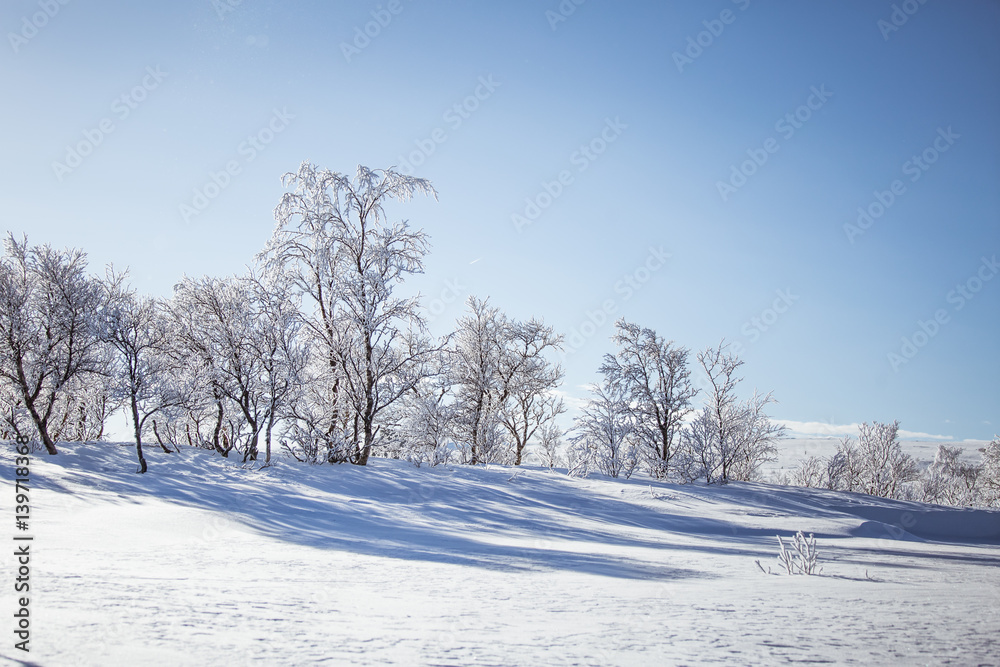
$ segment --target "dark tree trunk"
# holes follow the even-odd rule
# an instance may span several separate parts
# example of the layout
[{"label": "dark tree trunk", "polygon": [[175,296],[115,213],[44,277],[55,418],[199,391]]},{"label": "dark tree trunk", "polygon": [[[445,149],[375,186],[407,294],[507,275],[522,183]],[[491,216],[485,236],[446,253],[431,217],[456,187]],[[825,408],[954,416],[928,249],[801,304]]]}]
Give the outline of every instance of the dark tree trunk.
[{"label": "dark tree trunk", "polygon": [[514,465],[519,467],[522,463],[522,455],[524,450],[526,446],[526,438],[523,439],[515,435],[515,460]]},{"label": "dark tree trunk", "polygon": [[258,458],[258,448],[259,434],[257,430],[257,424],[251,421],[250,425],[253,431],[253,434],[250,442],[244,454],[243,461],[244,463],[248,461],[256,461]]},{"label": "dark tree trunk", "polygon": [[484,399],[481,392],[477,398],[475,413],[475,417],[473,421],[470,465],[477,465],[479,456],[478,438]]},{"label": "dark tree trunk", "polygon": [[41,440],[48,454],[53,455],[58,453],[54,442],[48,433],[47,426],[45,422],[38,413],[34,405],[33,401],[24,401]]},{"label": "dark tree trunk", "polygon": [[372,421],[369,419],[365,419],[363,432],[364,436],[364,442],[356,462],[359,465],[367,465],[372,449],[374,438],[374,434]]},{"label": "dark tree trunk", "polygon": [[266,428],[265,441],[265,463],[269,465],[271,458],[271,441],[273,425],[275,420],[274,417],[274,409],[272,405],[272,409],[269,415]]},{"label": "dark tree trunk", "polygon": [[48,432],[47,421],[51,412],[52,402],[50,401],[48,410],[43,418],[38,412],[34,399],[38,397],[41,387],[41,380],[35,388],[34,395],[30,392],[27,379],[23,367],[23,359],[19,356],[16,357],[18,380],[18,384],[25,407],[27,408],[41,440],[48,454],[53,455],[58,453],[54,443]]},{"label": "dark tree trunk", "polygon": [[152,420],[152,425],[153,431],[158,443],[163,451],[167,453],[173,453],[163,442],[158,432],[156,419]]},{"label": "dark tree trunk", "polygon": [[224,409],[221,401],[217,399],[217,419],[213,435],[213,441],[212,443],[217,452],[221,454],[224,457],[228,457],[229,448],[228,447],[224,449],[220,444],[220,435],[225,439],[225,434],[222,430],[224,415]]},{"label": "dark tree trunk", "polygon": [[142,451],[141,432],[141,425],[138,414],[138,409],[136,401],[134,397],[131,398],[131,410],[133,419],[137,458],[140,466],[138,473],[142,474],[147,472],[147,464]]}]

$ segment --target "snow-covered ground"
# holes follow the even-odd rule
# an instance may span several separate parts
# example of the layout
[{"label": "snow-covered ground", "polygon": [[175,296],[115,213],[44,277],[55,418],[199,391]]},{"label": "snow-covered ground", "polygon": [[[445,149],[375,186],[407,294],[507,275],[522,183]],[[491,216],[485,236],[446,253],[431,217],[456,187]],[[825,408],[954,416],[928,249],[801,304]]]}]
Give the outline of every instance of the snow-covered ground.
[{"label": "snow-covered ground", "polygon": [[[833,663],[840,664],[1000,664],[1000,512],[958,510],[823,491],[749,484],[714,487],[596,479],[581,480],[540,469],[450,467],[418,468],[397,461],[373,460],[369,467],[299,465],[283,461],[265,470],[244,469],[209,452],[188,449],[169,455],[149,449],[150,474],[135,475],[132,451],[123,445],[63,444],[60,456],[32,458],[31,653],[13,650],[13,548],[3,554],[3,608],[9,623],[0,655],[39,665],[405,664],[410,665],[624,665]],[[798,530],[816,533],[824,573],[814,577],[778,575],[776,533],[787,537]],[[5,508],[12,501],[13,452],[3,447]]]}]

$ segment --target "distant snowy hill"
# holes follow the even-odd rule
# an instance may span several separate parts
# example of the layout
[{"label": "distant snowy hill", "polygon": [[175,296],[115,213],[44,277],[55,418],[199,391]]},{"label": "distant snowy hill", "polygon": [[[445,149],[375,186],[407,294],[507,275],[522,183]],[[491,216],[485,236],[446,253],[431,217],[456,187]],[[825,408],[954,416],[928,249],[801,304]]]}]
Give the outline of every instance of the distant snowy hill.
[{"label": "distant snowy hill", "polygon": [[[544,469],[460,466],[417,468],[399,461],[372,459],[370,466],[306,466],[283,461],[263,470],[248,469],[207,451],[147,452],[151,472],[136,476],[133,453],[126,445],[63,443],[59,456],[34,455],[31,465],[32,631],[29,655],[13,649],[10,630],[0,652],[12,664],[71,665],[242,665],[246,664],[573,665],[779,664],[808,661],[842,664],[1000,664],[1000,512],[948,508],[825,491],[742,483],[721,487],[593,478],[582,480]],[[800,530],[817,536],[821,577],[778,575],[777,540]],[[1,558],[9,582],[16,565],[11,548]],[[9,483],[14,462],[10,446],[0,457]],[[13,587],[4,583],[4,610],[14,609]]]},{"label": "distant snowy hill", "polygon": [[[777,460],[763,465],[762,470],[766,476],[772,473],[788,473],[797,469],[803,459],[813,456],[822,458],[833,456],[842,437],[833,436],[819,437],[794,436],[779,440],[776,444],[777,452]],[[990,441],[915,440],[902,438],[900,442],[903,452],[913,457],[922,468],[933,461],[939,445],[962,448],[962,460],[971,463],[979,463],[981,459],[980,449],[986,447]],[[850,435],[856,438],[856,432]]]}]

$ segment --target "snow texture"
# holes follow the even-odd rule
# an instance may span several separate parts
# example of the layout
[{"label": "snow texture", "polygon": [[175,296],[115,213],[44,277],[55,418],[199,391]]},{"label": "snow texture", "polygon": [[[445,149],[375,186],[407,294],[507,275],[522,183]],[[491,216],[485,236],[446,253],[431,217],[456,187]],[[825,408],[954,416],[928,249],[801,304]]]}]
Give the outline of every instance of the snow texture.
[{"label": "snow texture", "polygon": [[[311,466],[283,461],[262,470],[247,469],[205,450],[149,451],[149,474],[136,476],[133,452],[126,445],[63,443],[60,455],[32,457],[32,633],[30,655],[13,650],[10,630],[0,652],[11,664],[78,665],[408,664],[413,665],[632,665],[833,663],[838,664],[1000,664],[1000,512],[955,509],[812,489],[736,483],[725,486],[672,485],[637,477],[631,480],[579,479],[537,468],[451,466],[421,467],[373,457],[368,466]],[[777,564],[776,534],[789,539],[799,530],[816,535],[823,576],[786,576]],[[10,548],[0,559],[9,578],[15,564]],[[14,607],[12,587],[4,585],[3,609]],[[13,470],[11,446],[0,457],[5,470]],[[761,572],[757,559],[775,574]]]}]

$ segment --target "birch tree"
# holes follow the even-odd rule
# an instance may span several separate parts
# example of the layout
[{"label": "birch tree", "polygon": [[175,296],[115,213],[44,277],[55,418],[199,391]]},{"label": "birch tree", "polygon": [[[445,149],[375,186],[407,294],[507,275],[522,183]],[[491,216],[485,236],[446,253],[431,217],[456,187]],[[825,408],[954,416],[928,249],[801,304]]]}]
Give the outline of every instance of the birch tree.
[{"label": "birch tree", "polygon": [[512,319],[487,301],[472,296],[468,300],[469,313],[459,320],[452,352],[451,374],[456,396],[457,435],[466,450],[468,464],[502,462],[520,466],[529,446],[554,419],[565,411],[563,401],[554,392],[563,378],[563,369],[549,359],[546,354],[561,349],[562,338],[540,320],[533,318],[525,322]]},{"label": "birch tree", "polygon": [[365,466],[380,430],[383,413],[426,375],[430,356],[435,348],[427,338],[425,322],[418,309],[418,299],[395,296],[395,288],[409,275],[422,272],[428,246],[425,232],[411,229],[406,221],[390,222],[385,207],[390,201],[408,202],[415,194],[437,195],[428,180],[403,175],[393,170],[372,170],[360,165],[353,178],[303,162],[298,171],[284,175],[282,184],[295,190],[284,194],[275,211],[276,228],[261,257],[273,270],[284,273],[313,309],[304,319],[320,362],[328,371],[315,376],[329,405],[338,407],[328,416],[330,437],[343,425],[347,425],[347,461]]},{"label": "birch tree", "polygon": [[500,366],[507,326],[506,317],[496,308],[489,305],[488,301],[471,296],[468,300],[468,314],[459,319],[454,338],[453,360],[450,369],[456,396],[456,436],[464,450],[465,462],[474,465],[483,462],[490,462],[503,447],[500,420],[502,385]]},{"label": "birch tree", "polygon": [[0,377],[19,398],[47,452],[56,455],[57,449],[49,429],[59,401],[65,399],[73,382],[89,374],[101,374],[100,345],[95,329],[94,316],[101,308],[101,293],[97,282],[86,273],[86,255],[80,250],[57,251],[48,245],[29,246],[26,237],[19,241],[10,234],[4,242],[5,254],[0,261]]},{"label": "birch tree", "polygon": [[992,507],[1000,507],[1000,436],[995,436],[993,440],[981,451],[982,455],[981,472],[979,477],[980,487],[980,498],[984,505]]},{"label": "birch tree", "polygon": [[640,461],[640,450],[636,440],[636,420],[629,406],[629,391],[619,382],[606,378],[601,385],[594,385],[591,389],[592,397],[576,421],[570,438],[577,461],[588,459],[587,469],[596,468],[599,472],[615,478],[622,476],[629,478]]},{"label": "birch tree", "polygon": [[688,364],[688,350],[664,339],[654,331],[620,319],[616,324],[616,332],[612,339],[618,348],[616,354],[606,354],[600,371],[608,381],[620,385],[627,395],[629,409],[634,417],[637,440],[650,473],[653,477],[664,478],[670,474],[680,437],[683,420],[693,409],[691,403],[698,390],[691,385]]},{"label": "birch tree", "polygon": [[545,357],[546,351],[557,351],[561,349],[562,337],[555,334],[552,328],[535,318],[525,322],[509,322],[503,329],[504,336],[501,342],[500,365],[498,372],[501,389],[498,403],[501,407],[500,420],[510,437],[513,447],[513,465],[520,465],[529,442],[534,438],[539,431],[566,411],[562,399],[553,392],[559,385],[564,376],[562,368]]},{"label": "birch tree", "polygon": [[256,359],[265,400],[264,420],[265,452],[265,463],[270,463],[272,452],[272,438],[275,426],[279,419],[288,413],[287,406],[302,397],[300,389],[307,360],[307,349],[300,336],[301,324],[297,303],[293,300],[286,274],[257,276],[252,273],[244,280],[250,300],[245,317],[249,319],[248,351]]},{"label": "birch tree", "polygon": [[858,491],[871,495],[889,498],[897,497],[903,484],[917,479],[920,474],[915,461],[909,455],[904,453],[898,439],[899,420],[889,423],[874,422],[870,424],[866,422],[860,425],[857,448],[862,468]]},{"label": "birch tree", "polygon": [[733,481],[750,481],[756,477],[762,464],[773,459],[776,451],[773,443],[784,435],[785,429],[771,421],[764,412],[767,405],[775,402],[771,394],[761,395],[756,392],[746,401],[739,401],[736,390],[743,378],[736,374],[744,362],[730,352],[724,341],[717,346],[706,349],[696,356],[707,377],[709,387],[705,405],[692,422],[684,429],[682,439],[690,479],[702,477],[709,483],[717,482],[723,484]]},{"label": "birch tree", "polygon": [[[184,401],[184,395],[171,380],[174,365],[168,354],[169,333],[161,307],[153,298],[139,296],[126,282],[128,274],[115,272],[110,266],[103,284],[105,305],[98,319],[98,329],[101,340],[115,351],[114,385],[126,405],[132,422],[140,474],[147,472],[148,466],[142,450],[142,433],[147,421],[163,410],[179,405]],[[161,447],[166,453],[171,451],[161,443]]]}]

